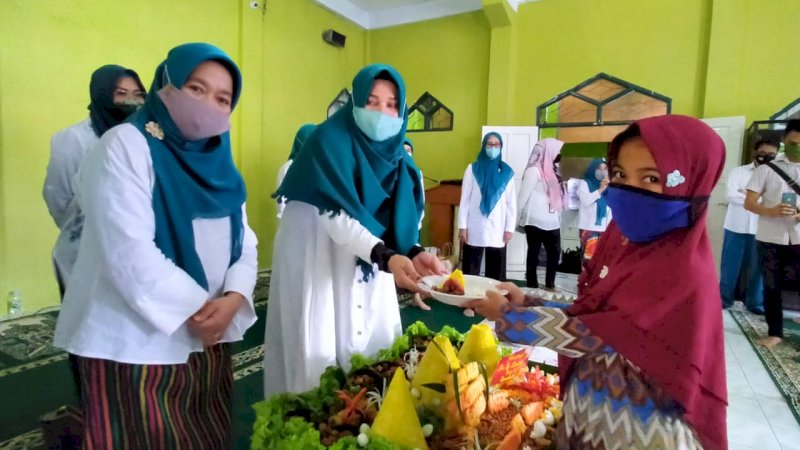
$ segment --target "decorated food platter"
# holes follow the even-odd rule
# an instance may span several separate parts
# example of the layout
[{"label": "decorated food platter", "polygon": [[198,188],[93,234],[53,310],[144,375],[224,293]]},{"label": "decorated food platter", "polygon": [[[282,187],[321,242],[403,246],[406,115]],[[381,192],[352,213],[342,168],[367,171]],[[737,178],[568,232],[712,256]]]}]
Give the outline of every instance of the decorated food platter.
[{"label": "decorated food platter", "polygon": [[306,393],[277,395],[255,405],[256,419],[252,441],[252,449],[340,449],[411,450],[415,449],[472,450],[528,450],[554,448],[555,428],[561,417],[558,376],[528,365],[528,356],[524,350],[513,353],[498,343],[492,330],[484,324],[476,325],[465,335],[448,326],[436,334],[420,322],[416,322],[390,348],[382,350],[374,358],[355,354],[349,368],[329,367],[321,377],[319,387]]}]

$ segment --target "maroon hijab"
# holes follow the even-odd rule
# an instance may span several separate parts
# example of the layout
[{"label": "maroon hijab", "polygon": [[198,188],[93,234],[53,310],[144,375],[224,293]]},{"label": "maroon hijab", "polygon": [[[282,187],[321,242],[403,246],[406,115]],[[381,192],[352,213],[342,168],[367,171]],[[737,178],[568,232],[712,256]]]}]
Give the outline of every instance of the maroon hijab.
[{"label": "maroon hijab", "polygon": [[[597,249],[586,270],[579,278],[579,297],[568,313],[581,319],[593,333],[638,367],[653,381],[685,409],[685,418],[696,430],[705,449],[727,449],[726,405],[727,396],[723,332],[718,284],[710,240],[706,231],[706,212],[689,228],[677,230],[653,242],[640,245],[627,242],[613,221],[601,238]],[[719,179],[725,158],[724,143],[711,128],[699,120],[685,116],[667,115],[642,120],[633,124],[648,147],[660,172],[665,194],[683,197],[708,197]],[[559,362],[561,376],[565,386],[575,360],[562,357]],[[609,151],[609,167],[613,166],[622,144],[621,134],[613,141]],[[680,184],[666,183],[671,173],[673,180],[685,179]]]}]

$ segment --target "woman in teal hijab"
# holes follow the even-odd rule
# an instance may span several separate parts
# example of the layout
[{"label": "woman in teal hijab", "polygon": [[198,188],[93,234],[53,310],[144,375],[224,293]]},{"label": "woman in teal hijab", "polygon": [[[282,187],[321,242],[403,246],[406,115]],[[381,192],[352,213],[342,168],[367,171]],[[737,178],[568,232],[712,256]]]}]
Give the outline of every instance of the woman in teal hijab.
[{"label": "woman in teal hijab", "polygon": [[506,246],[512,237],[516,224],[516,195],[513,179],[514,173],[510,166],[502,161],[503,140],[499,133],[490,132],[483,137],[481,148],[475,161],[467,167],[463,178],[458,222],[460,239],[463,244],[463,253],[462,266],[465,274],[479,275],[483,258],[485,253],[485,275],[496,280],[506,280]]},{"label": "woman in teal hijab", "polygon": [[408,113],[403,79],[391,66],[376,64],[362,69],[353,80],[353,99],[323,123],[309,136],[276,194],[288,200],[275,240],[265,349],[265,392],[268,396],[280,392],[301,392],[316,386],[325,367],[338,364],[347,367],[353,353],[371,355],[391,344],[401,331],[395,285],[416,291],[416,284],[421,275],[444,273],[440,260],[419,248],[419,222],[423,209],[423,188],[418,169],[403,147]]},{"label": "woman in teal hijab", "polygon": [[199,43],[176,46],[158,67],[146,103],[125,123],[107,131],[83,162],[79,176],[81,203],[85,213],[84,239],[58,321],[54,344],[77,355],[82,384],[86,448],[184,448],[227,449],[231,447],[232,368],[230,343],[239,340],[256,319],[251,297],[257,273],[256,240],[244,214],[245,185],[232,159],[230,143],[230,115],[239,99],[243,79],[235,63],[220,48]]},{"label": "woman in teal hijab", "polygon": [[592,258],[600,236],[606,229],[611,219],[611,211],[607,204],[604,193],[609,184],[609,176],[607,165],[603,159],[597,158],[591,161],[584,172],[584,176],[577,186],[577,194],[579,201],[579,232],[582,260],[585,263]]}]

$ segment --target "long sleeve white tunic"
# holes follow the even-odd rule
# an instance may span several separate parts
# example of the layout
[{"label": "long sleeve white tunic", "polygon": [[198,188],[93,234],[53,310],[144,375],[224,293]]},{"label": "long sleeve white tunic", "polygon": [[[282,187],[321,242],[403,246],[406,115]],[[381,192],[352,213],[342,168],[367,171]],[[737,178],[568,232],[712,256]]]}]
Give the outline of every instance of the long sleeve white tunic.
[{"label": "long sleeve white tunic", "polygon": [[504,232],[513,232],[516,226],[517,214],[517,203],[514,180],[510,180],[488,217],[483,215],[480,209],[482,197],[480,189],[472,171],[471,163],[464,172],[458,218],[458,229],[467,229],[467,244],[477,247],[486,247],[501,248],[505,246],[503,239]]},{"label": "long sleeve white tunic", "polygon": [[207,302],[233,291],[243,295],[248,301],[238,312],[220,342],[241,340],[245,331],[257,321],[251,298],[257,275],[256,237],[248,225],[243,204],[244,237],[241,258],[230,267],[231,230],[229,218],[195,219],[193,225],[196,250],[204,269],[209,288],[205,289],[163,254],[155,244],[155,220],[152,203],[154,180],[153,164],[145,137],[133,125],[123,124],[108,131],[86,156],[79,172],[79,200],[86,217],[79,255],[64,300],[55,333],[55,345],[77,355],[134,364],[170,364],[185,363],[192,352],[204,351],[201,340],[190,333],[185,322]]},{"label": "long sleeve white tunic", "polygon": [[43,196],[50,214],[59,230],[59,234],[52,252],[53,259],[65,284],[71,273],[76,260],[83,226],[83,216],[76,198],[74,181],[81,162],[91,147],[95,145],[99,140],[91,126],[91,120],[88,118],[54,134],[51,140],[51,153],[43,189]]},{"label": "long sleeve white tunic", "polygon": [[579,229],[589,231],[598,232],[602,233],[607,229],[608,225],[612,218],[612,213],[610,208],[606,205],[606,214],[600,224],[597,224],[596,216],[598,207],[598,201],[602,195],[600,190],[590,191],[588,184],[585,180],[580,180],[577,190],[577,194],[580,201],[579,210]]},{"label": "long sleeve white tunic", "polygon": [[556,211],[551,208],[546,185],[538,168],[534,167],[530,167],[525,170],[521,184],[518,203],[520,211],[520,226],[533,226],[543,230],[549,231],[559,229],[561,225],[561,211]]},{"label": "long sleeve white tunic", "polygon": [[369,262],[372,248],[381,241],[354,219],[343,212],[332,217],[328,214],[321,214],[315,206],[300,201],[290,201],[286,206],[275,238],[265,340],[265,393],[267,397],[280,392],[304,392],[318,385],[320,376],[328,366],[340,365],[348,369],[351,356],[355,353],[373,355],[379,350],[390,346],[401,333],[400,313],[393,276],[373,266],[374,276],[363,282],[362,270],[356,263],[358,258]]}]

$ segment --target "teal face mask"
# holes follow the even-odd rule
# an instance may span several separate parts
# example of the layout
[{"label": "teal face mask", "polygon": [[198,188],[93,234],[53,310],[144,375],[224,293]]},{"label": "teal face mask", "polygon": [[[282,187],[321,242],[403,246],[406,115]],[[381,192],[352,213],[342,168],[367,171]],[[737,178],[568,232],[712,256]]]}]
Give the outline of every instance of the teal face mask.
[{"label": "teal face mask", "polygon": [[486,148],[486,152],[488,157],[493,160],[499,157],[501,152],[502,147],[487,146]]},{"label": "teal face mask", "polygon": [[392,117],[378,111],[369,110],[362,107],[353,107],[353,113],[354,119],[357,125],[366,136],[372,140],[378,142],[384,141],[396,135],[401,131],[404,121],[402,117]]}]

